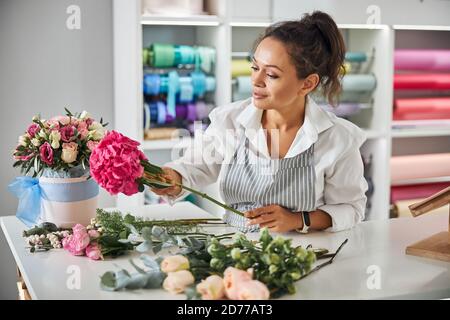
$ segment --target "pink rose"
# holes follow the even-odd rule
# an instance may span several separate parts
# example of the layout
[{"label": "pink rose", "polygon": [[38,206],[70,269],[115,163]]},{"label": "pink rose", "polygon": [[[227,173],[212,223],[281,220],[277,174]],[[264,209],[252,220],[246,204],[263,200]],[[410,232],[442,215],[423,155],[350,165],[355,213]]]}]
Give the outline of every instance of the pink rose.
[{"label": "pink rose", "polygon": [[92,229],[88,231],[88,233],[90,237],[90,238],[95,239],[99,237],[100,236],[100,232],[94,229]]},{"label": "pink rose", "polygon": [[45,142],[45,143],[41,145],[39,149],[40,153],[40,157],[42,161],[49,165],[52,165],[53,163],[53,150],[48,142]]},{"label": "pink rose", "polygon": [[176,294],[184,292],[185,288],[193,284],[195,280],[191,272],[187,270],[182,270],[174,272],[169,272],[163,283],[163,288],[168,291],[174,294]]},{"label": "pink rose", "polygon": [[69,124],[70,122],[71,124],[71,117],[67,116],[55,116],[48,121],[50,122],[55,123],[60,123],[64,126]]},{"label": "pink rose", "polygon": [[14,156],[15,161],[16,160],[27,161],[31,159],[33,156],[33,154],[28,154],[30,155]]},{"label": "pink rose", "polygon": [[60,127],[61,140],[65,142],[69,142],[75,139],[75,135],[74,137],[75,131],[75,127],[71,125],[68,125],[61,128]]},{"label": "pink rose", "polygon": [[205,279],[200,282],[196,287],[197,291],[201,294],[203,300],[216,300],[224,298],[225,294],[225,289],[223,280],[220,276],[216,275],[211,275]]},{"label": "pink rose", "polygon": [[88,129],[89,127],[89,126],[95,121],[91,118],[87,118],[84,120],[87,126]]},{"label": "pink rose", "polygon": [[238,288],[239,286],[237,297],[238,300],[268,300],[270,296],[270,292],[265,284],[257,280],[251,280],[245,282],[239,283]]},{"label": "pink rose", "polygon": [[99,143],[98,141],[93,141],[91,140],[87,142],[87,146],[90,151],[92,152]]},{"label": "pink rose", "polygon": [[103,255],[102,255],[100,246],[96,243],[92,244],[91,244],[86,247],[86,254],[90,259],[95,260],[103,259]]},{"label": "pink rose", "polygon": [[79,134],[80,138],[80,139],[85,140],[87,136],[89,133],[88,127],[86,122],[85,121],[81,121],[78,123],[77,130]]},{"label": "pink rose", "polygon": [[34,138],[37,132],[38,133],[40,130],[40,126],[38,124],[34,123],[32,124],[28,127],[27,132],[30,136],[32,138]]},{"label": "pink rose", "polygon": [[228,267],[224,272],[224,281],[225,291],[228,298],[234,300],[238,300],[239,288],[240,283],[252,280],[252,276],[247,272],[233,267]]},{"label": "pink rose", "polygon": [[90,171],[91,175],[98,184],[105,189],[112,195],[123,193],[129,196],[138,192],[138,184],[135,179],[141,178],[144,173],[144,169],[141,164],[141,160],[146,160],[145,154],[138,149],[139,143],[115,131],[110,131],[100,142],[92,152],[90,159]]}]

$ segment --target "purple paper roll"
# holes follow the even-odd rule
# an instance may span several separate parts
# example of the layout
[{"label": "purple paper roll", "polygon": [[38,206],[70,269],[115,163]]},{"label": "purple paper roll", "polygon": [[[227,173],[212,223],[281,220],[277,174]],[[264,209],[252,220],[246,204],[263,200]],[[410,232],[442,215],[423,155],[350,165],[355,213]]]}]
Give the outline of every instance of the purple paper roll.
[{"label": "purple paper roll", "polygon": [[361,109],[361,105],[358,103],[340,103],[335,107],[333,107],[329,105],[321,105],[323,109],[324,109],[333,113],[337,116],[340,117],[345,117],[354,115],[358,113]]},{"label": "purple paper roll", "polygon": [[196,108],[195,104],[188,104],[187,107],[187,115],[186,119],[191,122],[195,121],[197,119],[197,115]]},{"label": "purple paper roll", "polygon": [[441,71],[446,71],[450,70],[450,50],[395,50],[394,61],[395,70],[418,70]]},{"label": "purple paper roll", "polygon": [[196,108],[197,118],[200,120],[204,119],[208,117],[209,111],[207,105],[202,101],[197,101],[196,104]]},{"label": "purple paper roll", "polygon": [[182,119],[186,119],[187,115],[187,106],[183,104],[178,104],[180,105],[176,105],[176,118]]}]

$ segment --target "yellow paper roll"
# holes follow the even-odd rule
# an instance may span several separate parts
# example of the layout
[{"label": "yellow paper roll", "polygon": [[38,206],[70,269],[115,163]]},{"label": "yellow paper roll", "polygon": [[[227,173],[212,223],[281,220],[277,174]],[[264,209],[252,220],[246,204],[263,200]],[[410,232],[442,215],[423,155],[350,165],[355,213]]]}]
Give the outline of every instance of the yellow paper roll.
[{"label": "yellow paper roll", "polygon": [[232,77],[243,76],[247,76],[251,75],[251,62],[245,59],[233,59],[231,65],[231,73]]}]

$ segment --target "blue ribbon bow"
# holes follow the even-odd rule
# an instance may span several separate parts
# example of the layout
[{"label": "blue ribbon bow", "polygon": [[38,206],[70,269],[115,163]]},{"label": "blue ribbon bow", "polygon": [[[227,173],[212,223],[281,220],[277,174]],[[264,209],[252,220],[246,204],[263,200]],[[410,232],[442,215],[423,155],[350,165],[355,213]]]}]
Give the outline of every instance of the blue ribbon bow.
[{"label": "blue ribbon bow", "polygon": [[8,187],[9,191],[13,193],[19,200],[18,207],[16,215],[27,227],[32,227],[37,221],[39,217],[41,208],[41,188],[39,184],[39,179],[25,176],[23,177],[17,177]]}]

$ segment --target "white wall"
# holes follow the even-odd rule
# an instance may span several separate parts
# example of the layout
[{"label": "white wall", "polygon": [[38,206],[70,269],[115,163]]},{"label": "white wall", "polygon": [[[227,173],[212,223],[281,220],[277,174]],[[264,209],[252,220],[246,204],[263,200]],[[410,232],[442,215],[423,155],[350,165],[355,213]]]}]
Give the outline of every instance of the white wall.
[{"label": "white wall", "polygon": [[[0,201],[2,208],[0,215],[14,215],[18,201],[7,191],[7,185],[19,172],[12,169],[12,159],[11,152],[15,146],[18,135],[22,134],[33,115],[40,113],[44,118],[63,113],[66,106],[75,111],[89,110],[96,118],[101,116],[110,123],[109,128],[113,128],[113,95],[112,4],[110,0],[0,0],[0,136]],[[0,233],[0,299],[17,299],[15,264],[2,232]],[[66,29],[67,9],[69,5],[78,5],[81,10],[81,30]],[[113,200],[110,196],[102,193],[99,206],[113,206]]]}]

